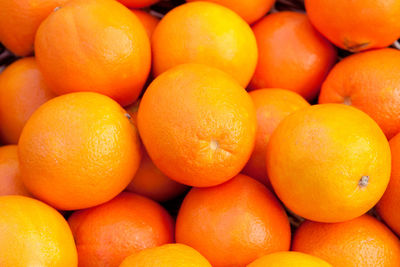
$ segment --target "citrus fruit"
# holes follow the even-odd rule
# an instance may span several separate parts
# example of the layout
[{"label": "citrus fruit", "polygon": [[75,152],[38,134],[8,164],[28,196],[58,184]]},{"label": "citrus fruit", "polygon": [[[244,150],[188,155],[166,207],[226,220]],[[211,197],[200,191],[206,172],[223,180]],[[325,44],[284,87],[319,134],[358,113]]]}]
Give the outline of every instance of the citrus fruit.
[{"label": "citrus fruit", "polygon": [[198,252],[192,248],[188,246],[181,244],[168,244],[157,247],[145,249],[126,258],[122,263],[120,267],[168,267],[174,266],[185,267],[211,267],[210,263]]},{"label": "citrus fruit", "polygon": [[143,153],[140,165],[135,175],[130,183],[126,189],[128,191],[142,195],[150,198],[156,201],[163,202],[174,198],[180,195],[187,190],[187,186],[179,183],[169,178],[162,173],[154,164],[149,157],[146,151],[145,152],[143,148]]},{"label": "citrus fruit", "polygon": [[400,235],[400,215],[399,211],[400,203],[400,134],[398,134],[389,141],[390,147],[391,148],[392,162],[391,176],[390,181],[388,187],[383,196],[377,206],[377,210],[379,215],[394,232]]},{"label": "citrus fruit", "polygon": [[234,12],[227,8],[213,3],[199,1],[185,4],[177,7],[170,11],[160,22],[153,33],[152,40],[153,64],[153,71],[156,76],[169,69],[180,64],[187,63],[195,63],[206,64],[221,69],[237,80],[243,87],[247,86],[254,72],[257,62],[257,46],[255,38],[248,24]]},{"label": "citrus fruit", "polygon": [[398,74],[400,71],[400,50],[392,49],[387,48],[359,53],[345,58],[334,67],[323,84],[319,98],[319,103],[341,103],[353,106],[360,109],[365,112],[377,122],[388,138],[392,137],[400,131],[400,92],[400,77]]},{"label": "citrus fruit", "polygon": [[135,128],[126,116],[126,112],[113,100],[100,94],[87,92],[69,94],[57,97],[47,102],[37,109],[28,121],[21,135],[19,146],[19,154],[22,179],[27,188],[37,197],[58,209],[67,210],[81,209],[104,203],[117,195],[128,185],[138,168],[141,154],[139,137]]},{"label": "citrus fruit", "polygon": [[114,0],[72,0],[50,15],[39,27],[35,41],[35,52],[38,64],[45,80],[51,90],[58,94],[62,94],[81,91],[91,91],[107,95],[123,105],[127,105],[135,101],[139,95],[150,71],[151,59],[150,43],[145,30],[139,19],[128,9]]},{"label": "citrus fruit", "polygon": [[155,29],[159,22],[159,19],[154,16],[153,16],[147,12],[140,10],[134,9],[136,10],[132,10],[132,11],[137,17],[140,21],[144,27],[149,38],[150,39]]},{"label": "citrus fruit", "polygon": [[301,96],[291,91],[280,89],[261,89],[250,92],[250,95],[256,107],[257,119],[257,130],[255,147],[250,158],[242,172],[247,175],[258,180],[271,188],[270,182],[267,177],[266,163],[266,149],[268,141],[272,133],[282,120],[282,119],[294,111],[310,105]]},{"label": "citrus fruit", "polygon": [[36,32],[40,24],[48,15],[52,13],[55,8],[67,2],[69,0],[37,0],[33,1],[29,0],[7,0],[3,1],[0,1],[0,42],[4,44],[10,51],[19,56],[27,56],[33,53],[34,47],[34,40]]},{"label": "citrus fruit", "polygon": [[301,216],[311,220],[323,222],[338,222],[348,220],[362,215],[374,206],[382,196],[388,184],[390,176],[390,149],[387,140],[377,124],[363,112],[349,106],[338,104],[324,104],[304,108],[293,113],[285,118],[279,125],[272,135],[267,146],[267,169],[270,182],[281,201],[291,210]]},{"label": "citrus fruit", "polygon": [[336,45],[351,52],[355,52],[373,48],[379,48],[388,46],[400,37],[400,22],[398,18],[400,15],[400,2],[396,0],[354,0],[350,1],[346,0],[305,0],[305,6],[310,19],[314,26],[332,42]]},{"label": "citrus fruit", "polygon": [[153,162],[165,175],[178,182],[188,185],[202,187],[212,186],[223,183],[239,173],[248,160],[254,147],[256,128],[256,118],[254,106],[247,92],[232,78],[218,69],[198,64],[183,64],[165,72],[154,80],[147,89],[140,103],[137,120],[140,135],[148,153]]},{"label": "citrus fruit", "polygon": [[204,188],[193,188],[185,198],[179,211],[176,226],[176,241],[190,246],[197,250],[211,262],[212,266],[243,266],[266,254],[278,251],[289,250],[291,237],[288,219],[284,210],[272,193],[259,182],[245,175],[239,175],[225,183],[214,187]]},{"label": "citrus fruit", "polygon": [[26,122],[34,111],[42,104],[55,96],[44,83],[43,78],[38,68],[36,61],[33,57],[29,57],[18,60],[9,66],[1,73],[0,78],[0,139],[5,143],[17,144],[21,132]]},{"label": "citrus fruit", "polygon": [[256,260],[247,266],[248,267],[293,267],[297,266],[306,267],[328,267],[333,266],[323,260],[314,256],[309,255],[304,253],[289,251],[291,252],[278,252],[266,255]]},{"label": "citrus fruit", "polygon": [[17,152],[18,150],[16,145],[10,145],[6,146],[1,146],[0,149],[0,196],[7,195],[22,195],[29,196],[29,193],[23,184],[20,174],[19,167],[19,163],[18,156]]},{"label": "citrus fruit", "polygon": [[[206,1],[215,3],[226,7],[234,11],[244,19],[249,24],[253,23],[258,20],[268,12],[272,7],[276,0],[251,0],[247,1],[237,0],[206,0]],[[187,0],[187,2],[198,1],[200,0]]]},{"label": "citrus fruit", "polygon": [[66,221],[56,210],[37,200],[22,196],[0,196],[0,266],[9,267],[43,266],[46,267],[77,267],[77,253],[73,237]]},{"label": "citrus fruit", "polygon": [[156,3],[160,1],[161,0],[118,0],[119,2],[128,7],[133,8],[140,8],[147,7]]},{"label": "citrus fruit", "polygon": [[173,242],[173,221],[167,211],[154,201],[138,195],[124,192],[112,200],[99,206],[75,212],[71,216],[68,220],[74,236],[78,252],[79,267],[94,266],[118,266],[128,256],[135,252],[148,248],[154,247]]},{"label": "citrus fruit", "polygon": [[364,215],[355,219],[349,221],[338,223],[322,223],[307,221],[300,226],[295,233],[292,246],[292,250],[302,252],[317,256],[335,266],[347,267],[360,266],[400,266],[400,243],[397,237],[383,224],[376,219],[368,215]]},{"label": "citrus fruit", "polygon": [[321,35],[314,29],[305,14],[293,12],[279,12],[267,16],[252,26],[252,28],[256,37],[259,51],[259,56],[257,68],[250,84],[250,89],[269,88],[281,88],[290,90],[298,93],[308,100],[313,100],[317,95],[320,89],[321,85],[329,71],[333,66],[337,59],[337,53],[334,47]]}]

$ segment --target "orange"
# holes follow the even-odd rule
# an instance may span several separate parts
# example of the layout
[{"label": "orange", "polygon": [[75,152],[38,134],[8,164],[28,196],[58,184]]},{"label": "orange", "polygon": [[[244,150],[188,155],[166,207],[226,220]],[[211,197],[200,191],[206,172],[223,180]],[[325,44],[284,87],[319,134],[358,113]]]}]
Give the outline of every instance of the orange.
[{"label": "orange", "polygon": [[337,53],[334,47],[321,35],[313,28],[306,15],[294,12],[279,12],[267,16],[253,26],[252,28],[256,37],[259,51],[259,56],[257,68],[250,84],[250,89],[269,88],[281,88],[290,90],[298,93],[308,100],[312,100],[317,96],[321,85],[329,71],[337,60]]},{"label": "orange", "polygon": [[192,186],[205,187],[220,184],[232,178],[243,168],[249,158],[254,146],[256,130],[256,116],[254,106],[247,92],[232,78],[220,70],[203,65],[193,64],[183,64],[164,73],[155,79],[147,89],[140,103],[138,114],[138,126],[141,138],[151,159],[154,163],[165,175],[178,182]]},{"label": "orange", "polygon": [[159,19],[154,16],[153,16],[147,12],[140,10],[132,10],[132,11],[137,17],[140,21],[144,27],[149,38],[151,38],[152,35],[155,29],[159,22]]},{"label": "orange", "polygon": [[35,41],[35,50],[37,61],[44,78],[50,89],[59,94],[83,91],[97,92],[108,96],[125,106],[135,101],[139,95],[150,71],[151,59],[150,43],[145,30],[139,19],[127,8],[113,0],[71,0],[61,8],[49,16],[39,27]]},{"label": "orange", "polygon": [[260,181],[265,184],[271,189],[271,186],[267,176],[266,163],[266,158],[265,157],[267,144],[271,135],[278,125],[286,116],[295,111],[310,105],[301,96],[291,91],[279,89],[261,89],[250,92],[250,95],[256,107],[257,119],[257,125],[258,123],[255,146],[251,156],[245,167],[242,171],[245,174]]},{"label": "orange", "polygon": [[[249,24],[253,23],[258,20],[266,14],[272,7],[276,0],[251,0],[247,1],[237,0],[207,0],[205,1],[216,3],[231,9],[243,18]],[[198,1],[200,0],[187,0],[187,2]]]},{"label": "orange", "polygon": [[54,209],[39,201],[27,197],[19,196],[0,196],[0,266],[9,267],[43,266],[54,267],[77,267],[77,253],[72,234],[65,219]]},{"label": "orange", "polygon": [[0,147],[0,196],[7,195],[23,195],[28,196],[30,195],[25,187],[22,182],[19,169],[19,163],[18,156],[17,152],[18,150],[16,145],[9,145]]},{"label": "orange", "polygon": [[355,52],[373,48],[377,48],[389,46],[400,37],[400,22],[398,19],[400,15],[400,2],[397,0],[354,0],[350,1],[346,0],[305,0],[305,6],[310,19],[314,26],[332,42],[336,45],[351,52]]},{"label": "orange", "polygon": [[117,0],[120,2],[124,5],[131,8],[140,8],[147,7],[156,3],[160,1],[161,0]]},{"label": "orange", "polygon": [[188,246],[181,244],[169,244],[157,247],[145,249],[126,258],[122,263],[120,267],[168,267],[174,266],[185,267],[211,267],[210,263],[198,252],[192,248]]},{"label": "orange", "polygon": [[392,137],[400,131],[400,92],[400,61],[400,51],[393,49],[380,49],[361,53],[350,56],[343,60],[334,67],[323,84],[319,99],[319,103],[341,103],[353,106],[360,109],[365,112],[377,122],[388,138]]},{"label": "orange", "polygon": [[255,37],[247,23],[235,13],[227,8],[213,3],[205,2],[200,1],[184,4],[173,9],[164,17],[154,31],[152,38],[153,66],[153,71],[156,76],[169,69],[180,64],[187,63],[197,63],[206,64],[221,69],[237,80],[243,87],[247,86],[254,72],[257,62],[258,53]]},{"label": "orange", "polygon": [[307,107],[297,111],[286,117],[279,125],[272,135],[267,146],[267,169],[270,182],[281,201],[291,210],[301,216],[311,220],[323,222],[338,222],[352,219],[365,213],[375,205],[383,194],[388,184],[390,176],[390,149],[386,138],[376,123],[364,113],[352,107],[338,104],[326,104]]},{"label": "orange", "polygon": [[399,214],[400,206],[400,133],[393,138],[389,142],[391,150],[392,160],[392,165],[391,176],[390,181],[388,187],[379,203],[378,202],[377,209],[378,213],[380,216],[393,231],[400,235],[400,212]]},{"label": "orange", "polygon": [[47,102],[37,109],[28,121],[21,135],[19,146],[19,154],[22,179],[27,188],[37,197],[58,209],[67,210],[82,209],[103,203],[111,199],[121,192],[128,184],[138,169],[141,154],[139,137],[135,128],[126,116],[126,112],[114,100],[96,93],[83,92],[69,94],[57,97]]},{"label": "orange", "polygon": [[67,2],[69,0],[37,0],[33,1],[29,0],[5,0],[0,2],[0,42],[4,44],[10,51],[19,56],[27,56],[33,53],[34,47],[34,40],[37,29],[43,20],[57,7]]},{"label": "orange", "polygon": [[130,193],[123,193],[112,200],[99,206],[73,213],[69,219],[69,223],[73,233],[77,247],[80,267],[93,266],[118,266],[128,256],[135,252],[148,248],[154,247],[173,242],[173,221],[167,211],[154,201],[138,195]]},{"label": "orange", "polygon": [[291,236],[288,218],[284,210],[274,195],[259,182],[245,175],[239,175],[225,183],[211,188],[193,188],[185,198],[178,214],[176,229],[176,242],[191,246],[207,258],[214,267],[225,266],[245,266],[261,256],[274,252],[289,250]]},{"label": "orange", "polygon": [[3,73],[0,76],[0,137],[4,143],[17,143],[21,132],[26,122],[34,111],[42,104],[55,96],[53,94],[44,83],[43,78],[38,68],[36,61],[33,57],[18,60],[5,69]]},{"label": "orange", "polygon": [[163,202],[174,198],[180,195],[187,190],[187,186],[179,183],[169,178],[162,173],[154,164],[149,157],[145,150],[143,151],[143,155],[138,169],[134,177],[126,189],[131,192],[139,194],[150,198],[156,201]]},{"label": "orange", "polygon": [[290,251],[291,252],[278,252],[266,255],[256,260],[247,266],[248,267],[293,267],[297,266],[306,267],[331,267],[332,265],[317,257],[302,253]]},{"label": "orange", "polygon": [[334,266],[346,267],[361,266],[380,266],[391,267],[400,266],[400,243],[397,237],[383,224],[371,216],[364,215],[360,217],[346,222],[338,223],[322,223],[307,221],[302,224],[297,230],[294,236],[292,247],[293,251],[298,251],[310,254],[321,258]]}]

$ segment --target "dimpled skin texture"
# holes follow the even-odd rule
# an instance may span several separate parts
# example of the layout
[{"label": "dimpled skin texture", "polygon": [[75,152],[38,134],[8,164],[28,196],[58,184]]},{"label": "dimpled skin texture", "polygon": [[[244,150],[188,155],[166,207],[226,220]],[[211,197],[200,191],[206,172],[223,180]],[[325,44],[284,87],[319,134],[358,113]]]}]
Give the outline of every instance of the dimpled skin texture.
[{"label": "dimpled skin texture", "polygon": [[305,267],[332,267],[332,265],[321,259],[310,255],[298,252],[288,251],[290,252],[278,252],[266,255],[256,260],[246,267],[294,267],[298,266]]},{"label": "dimpled skin texture", "polygon": [[70,0],[68,3],[48,17],[39,27],[35,41],[35,52],[38,64],[45,80],[51,90],[58,94],[85,91],[97,92],[111,97],[122,105],[128,105],[137,99],[148,76],[151,64],[151,55],[149,39],[143,26],[137,17],[127,8],[113,0]]},{"label": "dimpled skin texture", "polygon": [[150,157],[158,168],[167,176],[181,183],[193,186],[204,187],[220,184],[232,178],[243,168],[250,156],[254,146],[256,130],[256,116],[254,106],[248,93],[232,78],[218,69],[196,64],[183,64],[168,71],[159,76],[150,84],[143,97],[140,104],[137,118],[140,135]]},{"label": "dimpled skin texture", "polygon": [[309,106],[308,102],[304,100],[301,96],[291,91],[280,89],[258,89],[260,90],[255,90],[249,93],[256,107],[257,119],[257,131],[255,147],[250,158],[242,172],[247,175],[258,180],[266,185],[271,190],[271,185],[267,176],[266,163],[266,157],[265,159],[267,144],[272,133],[284,118],[291,113],[299,109]]},{"label": "dimpled skin texture", "polygon": [[6,68],[0,76],[0,139],[5,143],[10,144],[17,144],[22,130],[26,122],[35,110],[42,104],[54,97],[54,95],[45,84],[42,76],[38,68],[36,61],[33,57],[29,57],[18,60]]},{"label": "dimpled skin texture", "polygon": [[43,266],[44,267],[77,267],[77,253],[72,234],[65,219],[56,210],[37,200],[21,196],[0,196],[0,266],[9,267]]},{"label": "dimpled skin texture", "polygon": [[156,201],[163,202],[174,198],[180,195],[188,189],[188,187],[173,180],[169,178],[160,171],[154,164],[151,160],[146,151],[143,151],[143,154],[140,165],[134,177],[126,189],[128,191],[142,195],[150,198]]},{"label": "dimpled skin texture", "polygon": [[[267,146],[267,169],[269,178],[274,189],[281,201],[291,210],[301,216],[311,220],[325,222],[338,222],[348,220],[362,215],[374,206],[382,196],[388,184],[390,176],[390,149],[386,138],[376,123],[364,113],[352,107],[339,104],[324,104],[307,107],[293,113],[285,118],[273,133]],[[361,182],[363,176],[368,176],[367,181]]]},{"label": "dimpled skin texture", "polygon": [[256,67],[258,54],[257,49],[257,44],[253,33],[247,23],[235,13],[229,9],[213,3],[205,2],[192,2],[176,7],[163,18],[157,27],[152,38],[153,66],[153,72],[157,76],[168,69],[183,63],[195,63],[206,64],[221,69],[233,77],[244,87],[246,87],[252,76]]},{"label": "dimpled skin texture", "polygon": [[192,248],[188,246],[181,244],[166,244],[158,247],[146,249],[132,255],[126,258],[119,267],[170,267],[174,266],[179,267],[211,267],[210,263],[198,252]]},{"label": "dimpled skin texture", "polygon": [[174,242],[174,227],[172,219],[165,209],[155,202],[139,195],[130,193],[122,193],[112,200],[99,206],[73,213],[68,221],[72,230],[78,250],[79,267],[87,267],[94,266],[111,267],[118,266],[125,258],[134,253],[144,249],[159,246],[168,243]]},{"label": "dimpled skin texture", "polygon": [[259,56],[257,68],[250,84],[250,89],[255,89],[272,87],[287,89],[298,93],[308,100],[312,100],[317,96],[321,85],[329,71],[333,66],[337,59],[337,51],[328,41],[313,28],[306,15],[294,12],[280,12],[266,16],[252,27],[254,33],[256,37],[259,51]]},{"label": "dimpled skin texture", "polygon": [[368,215],[364,215],[360,217],[346,222],[329,224],[307,221],[300,226],[295,233],[292,245],[292,250],[307,253],[321,258],[328,262],[334,266],[347,267],[365,266],[384,267],[391,267],[400,266],[400,244],[398,238],[383,224],[376,219]]},{"label": "dimpled skin texture", "polygon": [[154,31],[160,20],[147,12],[140,10],[131,10],[137,17],[140,21],[144,27],[149,38],[150,39]]},{"label": "dimpled skin texture", "polygon": [[67,2],[69,0],[34,0],[36,1],[28,0],[2,0],[0,3],[0,42],[4,44],[10,51],[19,56],[27,56],[33,53],[34,47],[34,40],[37,29],[43,20],[57,7]]},{"label": "dimpled skin texture", "polygon": [[400,176],[400,136],[399,134],[392,138],[389,143],[391,148],[392,158],[392,163],[391,178],[388,187],[380,201],[377,206],[377,210],[379,215],[392,230],[399,235],[400,235]]},{"label": "dimpled skin texture", "polygon": [[336,45],[351,52],[355,52],[373,48],[379,48],[388,46],[400,37],[400,22],[398,18],[400,17],[400,2],[397,0],[335,0],[305,0],[305,6],[310,19],[314,26],[332,42]]},{"label": "dimpled skin texture", "polygon": [[117,0],[121,3],[126,6],[130,8],[140,8],[147,7],[156,3],[160,1],[161,0]]},{"label": "dimpled skin texture", "polygon": [[103,203],[113,198],[127,186],[134,175],[140,163],[141,154],[139,137],[135,128],[125,116],[126,112],[113,100],[97,93],[82,92],[59,96],[49,101],[36,110],[27,123],[21,135],[19,146],[19,154],[22,179],[28,190],[40,199],[59,209],[66,210],[82,209]]},{"label": "dimpled skin texture", "polygon": [[[205,1],[216,3],[231,9],[243,18],[249,24],[253,23],[259,19],[267,13],[272,7],[276,0],[250,0],[246,1],[240,0],[207,0]],[[187,2],[200,1],[198,0],[187,0]]]},{"label": "dimpled skin texture", "polygon": [[281,205],[271,192],[256,180],[244,175],[238,175],[230,181],[218,186],[207,188],[193,188],[185,198],[178,214],[176,229],[176,242],[191,246],[207,258],[214,267],[227,266],[245,266],[259,257],[273,252],[289,250],[291,236],[288,218]]},{"label": "dimpled skin texture", "polygon": [[344,103],[360,109],[365,112],[375,120],[389,139],[400,131],[400,51],[394,49],[387,48],[357,54],[347,57],[334,67],[323,84],[319,98],[319,103]]},{"label": "dimpled skin texture", "polygon": [[0,196],[7,195],[20,195],[29,196],[29,193],[23,184],[20,174],[19,167],[19,163],[17,151],[17,145],[9,145],[0,147]]}]

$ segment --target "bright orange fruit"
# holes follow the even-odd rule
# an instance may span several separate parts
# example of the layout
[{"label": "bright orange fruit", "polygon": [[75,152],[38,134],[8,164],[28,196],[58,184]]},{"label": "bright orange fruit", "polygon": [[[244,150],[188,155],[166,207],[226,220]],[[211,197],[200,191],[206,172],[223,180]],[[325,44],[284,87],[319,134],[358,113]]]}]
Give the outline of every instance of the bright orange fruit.
[{"label": "bright orange fruit", "polygon": [[104,203],[119,194],[128,185],[138,168],[141,156],[141,145],[136,129],[126,116],[126,111],[110,98],[96,93],[82,92],[69,94],[57,97],[47,102],[37,109],[28,121],[21,135],[19,146],[19,153],[22,179],[29,191],[38,198],[59,209],[66,210],[82,209]]},{"label": "bright orange fruit", "polygon": [[325,104],[311,106],[297,111],[286,117],[279,125],[272,135],[267,146],[267,169],[270,182],[281,201],[291,210],[301,216],[311,220],[323,222],[336,222],[345,221],[362,215],[374,206],[382,196],[388,184],[390,176],[390,150],[388,142],[380,128],[369,116],[355,108],[339,104]]},{"label": "bright orange fruit", "polygon": [[197,250],[209,260],[214,267],[226,266],[245,266],[261,256],[274,252],[289,250],[291,236],[288,218],[283,208],[273,194],[259,182],[245,175],[239,175],[225,183],[214,187],[204,188],[193,188],[185,198],[179,211],[176,226],[176,241],[190,246]]},{"label": "bright orange fruit", "polygon": [[39,27],[35,41],[35,54],[44,78],[50,89],[59,94],[83,91],[97,92],[109,96],[123,105],[129,105],[137,99],[147,79],[151,64],[151,52],[149,39],[143,26],[139,19],[128,9],[114,0],[70,0],[67,4],[49,16]]},{"label": "bright orange fruit", "polygon": [[132,9],[134,10],[131,10],[137,17],[140,21],[144,27],[149,38],[150,39],[154,31],[160,20],[154,16],[147,12],[140,10],[136,9]]},{"label": "bright orange fruit", "polygon": [[79,263],[79,267],[102,266],[118,266],[127,256],[144,249],[154,247],[174,242],[174,227],[172,219],[165,209],[155,202],[144,197],[134,194],[125,192],[108,202],[92,208],[75,212],[71,216],[68,220],[74,236],[78,252]]},{"label": "bright orange fruit", "polygon": [[28,58],[19,59],[9,66],[1,73],[0,78],[0,139],[7,144],[17,144],[22,130],[26,122],[35,110],[41,105],[50,99],[54,97],[54,93],[51,92],[45,84],[41,73],[38,68],[36,61],[32,56]]},{"label": "bright orange fruit", "polygon": [[138,114],[138,126],[141,138],[151,159],[154,163],[164,174],[180,183],[193,186],[204,187],[220,184],[232,178],[243,168],[249,158],[254,146],[256,130],[256,116],[254,106],[247,92],[232,78],[220,70],[203,65],[195,64],[183,64],[163,73],[152,82],[146,91],[140,103]]},{"label": "bright orange fruit", "polygon": [[321,259],[307,254],[291,251],[286,252],[278,252],[266,255],[256,260],[247,266],[248,267],[293,267],[297,266],[306,267],[332,267],[332,265]]}]

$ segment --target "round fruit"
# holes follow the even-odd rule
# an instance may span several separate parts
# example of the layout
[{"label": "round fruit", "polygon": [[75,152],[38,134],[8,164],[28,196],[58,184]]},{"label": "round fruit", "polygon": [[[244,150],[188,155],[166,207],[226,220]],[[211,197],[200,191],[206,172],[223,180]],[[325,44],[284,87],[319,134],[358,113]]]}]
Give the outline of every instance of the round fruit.
[{"label": "round fruit", "polygon": [[302,252],[319,257],[324,260],[335,266],[345,267],[362,266],[400,266],[400,243],[397,237],[383,224],[371,216],[364,215],[360,217],[349,221],[338,223],[322,223],[307,221],[302,224],[297,230],[294,236],[292,247],[293,250]]},{"label": "round fruit", "polygon": [[298,93],[308,100],[313,100],[317,95],[320,89],[321,85],[329,71],[333,66],[337,59],[337,53],[335,48],[321,35],[313,28],[306,15],[294,12],[280,12],[266,16],[252,27],[257,40],[259,52],[258,64],[254,75],[250,84],[250,89],[269,88],[284,88]]},{"label": "round fruit", "polygon": [[150,198],[156,201],[163,202],[174,198],[180,195],[187,190],[187,186],[179,183],[169,178],[162,173],[154,164],[149,157],[146,151],[143,151],[143,155],[138,169],[134,177],[126,189],[128,191],[142,195]]},{"label": "round fruit", "polygon": [[288,251],[290,252],[278,252],[266,255],[256,260],[247,266],[248,267],[292,267],[296,266],[307,267],[332,267],[332,265],[321,259],[310,255],[298,252]]},{"label": "round fruit", "polygon": [[319,103],[341,103],[354,106],[365,112],[377,122],[388,138],[392,137],[400,131],[400,92],[400,59],[400,51],[395,49],[388,48],[360,53],[347,57],[335,66],[329,74],[322,87],[319,99]]},{"label": "round fruit", "polygon": [[121,3],[126,6],[130,8],[141,8],[150,6],[160,1],[161,0],[117,0]]},{"label": "round fruit", "polygon": [[256,129],[256,118],[254,106],[251,99],[245,90],[232,78],[218,69],[196,64],[183,64],[163,73],[152,82],[146,91],[140,103],[138,114],[138,124],[141,138],[151,159],[154,163],[164,174],[180,183],[200,187],[205,187],[220,184],[232,178],[243,168],[249,158],[254,146]]},{"label": "round fruit", "polygon": [[242,172],[247,175],[258,180],[271,188],[269,180],[267,176],[266,163],[266,152],[267,144],[272,133],[284,118],[291,113],[299,109],[309,106],[309,104],[299,95],[291,91],[279,89],[261,89],[250,92],[250,95],[256,107],[257,119],[257,123],[258,123],[255,147],[250,158]]},{"label": "round fruit", "polygon": [[400,235],[400,215],[399,211],[400,203],[400,133],[393,138],[389,142],[391,150],[392,160],[392,165],[391,176],[390,181],[388,187],[379,203],[378,202],[377,209],[378,213],[380,216],[393,231]]},{"label": "round fruit", "polygon": [[374,48],[387,47],[400,37],[400,22],[398,18],[400,17],[400,2],[397,0],[354,0],[350,1],[346,0],[305,0],[305,6],[310,19],[314,26],[332,42],[336,45],[344,49],[354,52]]},{"label": "round fruit", "polygon": [[50,99],[54,97],[54,95],[47,87],[44,83],[42,76],[38,68],[36,61],[33,57],[18,60],[5,69],[0,76],[0,139],[5,143],[17,144],[22,130],[26,122],[35,110],[41,105]]},{"label": "round fruit", "polygon": [[140,21],[144,27],[149,38],[150,39],[151,38],[154,31],[159,22],[159,19],[154,16],[153,16],[147,12],[140,10],[132,10],[132,11],[137,17]]},{"label": "round fruit", "polygon": [[18,150],[16,145],[9,145],[0,147],[0,196],[7,195],[23,195],[28,196],[30,195],[23,183],[21,179],[19,168],[19,163],[18,156],[17,152]]},{"label": "round fruit", "polygon": [[103,95],[87,92],[81,92],[57,97],[47,102],[37,109],[28,121],[21,135],[19,146],[19,153],[22,179],[28,190],[40,199],[59,209],[66,210],[82,209],[103,203],[111,199],[121,192],[129,183],[139,166],[141,153],[140,143],[137,131],[126,116],[126,112],[113,100]]},{"label": "round fruit", "polygon": [[345,105],[335,104],[325,104],[304,108],[289,115],[282,121],[272,135],[267,147],[267,169],[270,182],[281,201],[291,210],[301,216],[311,220],[323,222],[338,222],[348,220],[362,215],[374,206],[384,193],[390,178],[390,150],[387,139],[376,123],[364,113],[354,108]]},{"label": "round fruit", "polygon": [[192,248],[188,246],[181,244],[167,244],[159,247],[145,249],[126,258],[119,267],[167,267],[177,266],[182,267],[211,267],[210,263],[198,252]]},{"label": "round fruit", "polygon": [[77,267],[77,253],[73,237],[66,221],[56,210],[39,201],[27,197],[19,196],[0,196],[0,266],[9,267],[41,266],[46,267],[63,267],[68,266],[73,267]]},{"label": "round fruit", "polygon": [[55,93],[60,94],[83,91],[97,92],[109,96],[123,105],[128,105],[137,99],[147,79],[150,70],[151,60],[150,42],[142,23],[130,10],[113,0],[72,0],[48,17],[41,25],[38,30],[35,41],[35,52],[40,69],[46,82]]},{"label": "round fruit", "polygon": [[197,63],[206,64],[221,69],[237,80],[243,87],[247,86],[254,72],[257,62],[257,43],[249,25],[245,21],[232,11],[222,6],[212,3],[202,1],[189,3],[177,7],[168,13],[161,21],[154,32],[152,39],[153,65],[153,71],[156,76],[173,67],[183,63]]},{"label": "round fruit", "polygon": [[[258,20],[266,14],[272,7],[276,0],[251,0],[247,1],[239,0],[206,0],[206,1],[215,3],[226,7],[234,11],[244,19],[249,24],[253,23]],[[187,2],[200,1],[198,0],[187,0]]]},{"label": "round fruit", "polygon": [[57,7],[67,2],[69,0],[37,0],[33,1],[29,0],[5,0],[0,2],[0,40],[10,51],[19,56],[27,56],[33,53],[34,47],[34,40],[37,29],[43,20]]},{"label": "round fruit", "polygon": [[118,266],[127,256],[144,249],[154,247],[173,242],[173,221],[167,211],[154,201],[138,195],[130,193],[122,193],[111,201],[95,207],[73,213],[69,219],[69,223],[73,233],[77,247],[80,267],[93,266]]},{"label": "round fruit", "polygon": [[279,202],[270,191],[257,181],[244,175],[239,175],[224,184],[208,188],[193,188],[185,198],[178,214],[176,229],[176,241],[190,246],[197,250],[208,259],[213,266],[245,266],[261,256],[274,252],[288,250],[290,246],[291,233],[287,216]]}]

